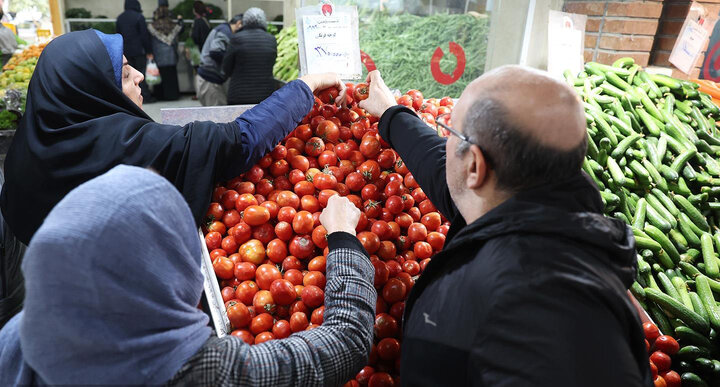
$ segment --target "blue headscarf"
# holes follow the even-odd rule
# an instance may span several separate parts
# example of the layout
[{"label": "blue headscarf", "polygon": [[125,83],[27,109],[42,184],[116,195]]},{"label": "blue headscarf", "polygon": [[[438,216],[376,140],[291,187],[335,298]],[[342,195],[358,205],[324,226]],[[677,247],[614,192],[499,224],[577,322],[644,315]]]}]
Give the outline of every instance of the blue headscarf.
[{"label": "blue headscarf", "polygon": [[[207,316],[197,308],[204,287],[200,267],[201,245],[189,207],[178,191],[164,178],[146,169],[121,165],[73,190],[52,210],[31,241],[23,263],[26,286],[25,308],[21,318],[13,320],[0,333],[0,344],[7,329],[12,331],[19,321],[20,346],[24,360],[46,384],[161,384],[167,382],[203,345],[211,334]],[[0,374],[18,371],[2,363],[3,359],[13,360],[12,355],[0,352]]]},{"label": "blue headscarf", "polygon": [[106,34],[97,30],[93,30],[97,35],[105,47],[112,63],[115,80],[116,85],[122,89],[121,77],[123,62],[123,37],[119,34]]}]

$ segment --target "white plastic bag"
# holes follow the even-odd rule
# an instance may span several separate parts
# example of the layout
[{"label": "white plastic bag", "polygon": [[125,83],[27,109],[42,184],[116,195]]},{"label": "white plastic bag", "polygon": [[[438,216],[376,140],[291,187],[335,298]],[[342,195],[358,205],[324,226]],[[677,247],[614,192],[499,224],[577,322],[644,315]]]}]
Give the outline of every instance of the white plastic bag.
[{"label": "white plastic bag", "polygon": [[160,74],[159,69],[154,60],[148,59],[145,75],[145,81],[149,86],[160,84],[162,81]]}]

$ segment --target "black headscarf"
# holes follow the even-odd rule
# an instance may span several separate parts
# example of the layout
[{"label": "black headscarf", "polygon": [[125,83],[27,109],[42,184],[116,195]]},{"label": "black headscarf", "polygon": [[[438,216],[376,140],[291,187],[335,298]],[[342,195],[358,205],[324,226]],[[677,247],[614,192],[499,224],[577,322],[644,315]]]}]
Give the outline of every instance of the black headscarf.
[{"label": "black headscarf", "polygon": [[[28,89],[26,112],[19,125],[5,162],[6,180],[0,196],[0,207],[7,223],[18,238],[27,245],[50,210],[70,191],[84,182],[102,174],[120,163],[144,167],[151,166],[173,183],[188,201],[197,222],[201,220],[209,204],[213,184],[219,179],[228,179],[243,172],[240,166],[230,168],[232,151],[242,155],[242,142],[232,136],[238,131],[227,124],[197,122],[182,126],[156,124],[144,111],[125,96],[115,80],[115,75],[108,51],[97,34],[92,29],[62,35],[52,41],[44,50],[39,59]],[[192,137],[193,131],[199,131],[198,135]]]},{"label": "black headscarf", "polygon": [[141,6],[138,0],[125,0],[124,7],[125,10],[132,10],[143,13],[142,12]]}]

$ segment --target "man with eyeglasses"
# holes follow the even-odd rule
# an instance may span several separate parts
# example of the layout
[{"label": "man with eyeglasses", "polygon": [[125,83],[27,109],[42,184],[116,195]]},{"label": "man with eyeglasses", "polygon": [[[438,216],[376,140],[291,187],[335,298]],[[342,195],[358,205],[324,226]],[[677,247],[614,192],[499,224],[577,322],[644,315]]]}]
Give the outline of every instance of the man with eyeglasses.
[{"label": "man with eyeglasses", "polygon": [[380,118],[379,134],[397,151],[430,200],[452,222],[444,249],[436,255],[416,283],[405,305],[401,375],[402,385],[553,386],[631,386],[652,385],[644,337],[639,317],[626,292],[637,273],[633,234],[623,222],[602,216],[603,205],[597,187],[580,171],[587,145],[584,111],[573,89],[540,71],[518,66],[505,66],[487,73],[469,84],[456,104],[450,121],[441,116],[440,124],[450,137],[442,138],[410,109],[398,105],[377,71],[369,73],[370,97],[359,105]]}]

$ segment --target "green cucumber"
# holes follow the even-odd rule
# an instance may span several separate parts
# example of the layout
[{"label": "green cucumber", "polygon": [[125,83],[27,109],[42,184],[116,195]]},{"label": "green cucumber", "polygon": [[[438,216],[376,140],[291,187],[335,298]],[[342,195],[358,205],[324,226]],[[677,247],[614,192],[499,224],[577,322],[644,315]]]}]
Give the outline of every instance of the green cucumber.
[{"label": "green cucumber", "polygon": [[641,165],[637,160],[631,160],[628,166],[634,174],[638,181],[645,185],[649,185],[650,181],[650,175],[646,168]]},{"label": "green cucumber", "polygon": [[675,182],[679,179],[679,173],[674,171],[669,166],[662,164],[661,164],[658,169],[662,176],[668,180]]},{"label": "green cucumber", "polygon": [[684,167],[688,160],[695,156],[697,152],[695,150],[689,149],[677,156],[670,166],[671,169],[679,173],[683,167]]},{"label": "green cucumber", "polygon": [[607,162],[607,167],[614,181],[619,185],[624,185],[626,179],[624,174],[622,170],[615,159],[611,157],[608,157]]},{"label": "green cucumber", "polygon": [[691,221],[685,215],[684,219],[682,215],[679,218],[678,223],[679,229],[689,244],[690,245],[696,247],[701,247],[701,243],[700,239],[690,226]]},{"label": "green cucumber", "polygon": [[696,290],[709,317],[710,323],[714,329],[720,329],[720,313],[709,284],[708,278],[704,276],[699,276],[695,278],[696,286]]},{"label": "green cucumber", "polygon": [[660,244],[653,239],[635,236],[636,247],[640,249],[647,249],[653,252],[658,252],[663,248]]},{"label": "green cucumber", "polygon": [[637,229],[641,229],[644,227],[646,215],[647,202],[645,198],[641,198],[638,202],[636,206],[636,210],[633,219],[632,226]]},{"label": "green cucumber", "polygon": [[[655,226],[651,224],[647,224],[643,230],[653,239],[659,243],[670,258],[669,263],[667,259],[665,262],[660,262],[667,268],[674,268],[674,264],[680,263],[680,255],[678,251],[667,236],[666,237],[665,233]],[[648,205],[648,215],[652,207]]]},{"label": "green cucumber", "polygon": [[685,306],[691,310],[695,311],[694,307],[689,294],[687,285],[684,280],[680,277],[674,277],[669,281],[671,281],[678,294],[679,294],[680,300]]},{"label": "green cucumber", "polygon": [[708,349],[713,348],[713,344],[704,336],[690,328],[685,326],[682,326],[675,328],[675,336],[683,345],[687,344],[691,344],[695,346],[704,348]]},{"label": "green cucumber", "polygon": [[640,139],[642,135],[635,133],[633,133],[618,143],[618,144],[615,148],[611,153],[611,157],[617,158],[623,155],[627,149]]},{"label": "green cucumber", "polygon": [[681,383],[683,387],[708,387],[708,384],[701,378],[697,374],[690,372],[684,372],[681,377]]},{"label": "green cucumber", "polygon": [[648,205],[653,207],[666,221],[670,223],[672,229],[677,227],[677,221],[671,212],[667,209],[665,207],[659,199],[652,193],[647,193],[646,198]]},{"label": "green cucumber", "polygon": [[655,185],[660,189],[658,191],[667,192],[669,188],[666,181],[652,163],[647,159],[643,159],[642,164],[646,169]]},{"label": "green cucumber", "polygon": [[664,310],[669,312],[674,316],[682,321],[695,330],[702,333],[707,333],[710,331],[710,327],[707,322],[700,315],[686,307],[680,302],[673,298],[655,289],[649,288],[645,289],[647,299],[656,303]]},{"label": "green cucumber", "polygon": [[[674,331],[674,329],[671,325],[666,315],[660,307],[654,303],[648,303],[649,313],[652,319],[663,334],[668,334]],[[646,300],[647,298],[647,287],[646,290]],[[652,276],[649,278],[653,278]]]},{"label": "green cucumber", "polygon": [[693,306],[693,310],[700,315],[707,321],[709,322],[709,316],[699,296],[696,292],[690,292],[689,294],[691,302]]},{"label": "green cucumber", "polygon": [[661,271],[656,274],[656,279],[657,277],[658,282],[665,293],[666,294],[676,300],[676,301],[683,302],[681,298],[679,293],[672,282],[665,273]]},{"label": "green cucumber", "polygon": [[701,243],[703,259],[703,263],[705,264],[705,272],[709,277],[714,278],[718,278],[720,275],[720,269],[717,264],[716,255],[713,246],[713,240],[712,236],[708,233],[704,233],[701,237]]},{"label": "green cucumber", "polygon": [[656,209],[648,204],[646,212],[646,218],[648,222],[659,229],[664,233],[669,232],[672,228],[671,224],[659,213],[658,213]]},{"label": "green cucumber", "polygon": [[668,232],[669,237],[676,247],[680,253],[686,252],[689,248],[687,239],[676,229],[671,229],[669,233]]},{"label": "green cucumber", "polygon": [[694,224],[704,231],[709,231],[709,226],[705,217],[701,214],[699,210],[693,206],[685,197],[676,194],[672,197],[676,204],[681,208]]}]

